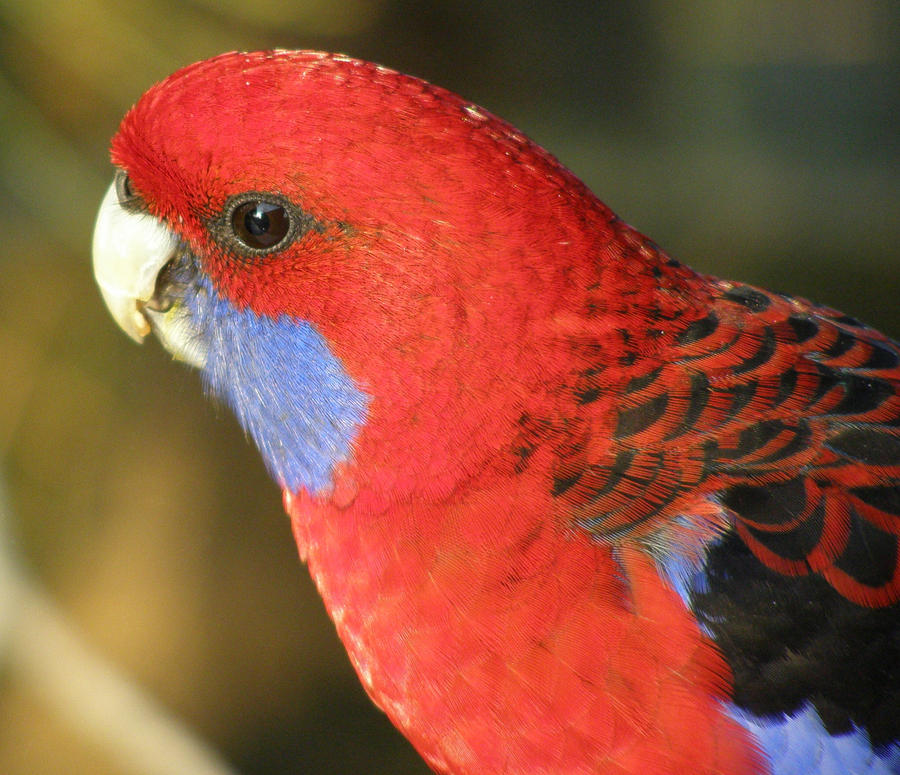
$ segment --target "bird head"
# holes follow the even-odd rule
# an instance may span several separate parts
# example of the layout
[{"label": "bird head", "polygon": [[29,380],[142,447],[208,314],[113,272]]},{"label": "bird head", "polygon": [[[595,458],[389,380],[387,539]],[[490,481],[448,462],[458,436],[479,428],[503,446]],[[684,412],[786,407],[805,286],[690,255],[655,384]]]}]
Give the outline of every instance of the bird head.
[{"label": "bird head", "polygon": [[503,121],[445,90],[378,66],[332,54],[277,51],[228,54],[184,68],[149,90],[125,116],[111,146],[116,175],[100,207],[94,238],[94,271],[110,311],[124,330],[138,341],[152,331],[175,356],[200,368],[210,389],[233,407],[281,486],[319,491],[330,486],[335,465],[352,460],[368,438],[387,456],[404,438],[410,471],[439,467],[450,481],[447,461],[485,457],[543,372],[554,369],[553,356],[541,351],[548,317],[585,283],[610,237],[610,212],[552,157]]}]

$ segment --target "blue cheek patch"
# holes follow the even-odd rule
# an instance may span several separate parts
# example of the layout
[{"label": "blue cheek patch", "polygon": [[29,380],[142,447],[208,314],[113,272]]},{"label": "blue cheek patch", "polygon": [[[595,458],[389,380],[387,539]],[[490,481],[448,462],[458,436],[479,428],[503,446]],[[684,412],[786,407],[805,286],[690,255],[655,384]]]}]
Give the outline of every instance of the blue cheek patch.
[{"label": "blue cheek patch", "polygon": [[294,491],[303,488],[314,494],[331,488],[334,465],[351,457],[353,441],[364,421],[369,397],[355,385],[318,331],[309,323],[282,316],[276,319],[260,316],[249,310],[239,310],[213,290],[207,279],[184,300],[208,351],[203,376],[210,390],[232,408],[246,432],[254,439],[274,480],[282,487]]}]

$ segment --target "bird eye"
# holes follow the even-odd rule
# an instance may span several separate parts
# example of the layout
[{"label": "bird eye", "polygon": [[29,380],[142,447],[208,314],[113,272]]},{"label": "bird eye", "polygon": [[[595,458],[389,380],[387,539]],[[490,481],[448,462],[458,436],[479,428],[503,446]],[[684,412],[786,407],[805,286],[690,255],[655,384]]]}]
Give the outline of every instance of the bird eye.
[{"label": "bird eye", "polygon": [[231,216],[231,225],[237,239],[247,247],[256,250],[270,250],[284,241],[291,229],[290,215],[281,203],[262,200],[250,200],[241,204],[234,209]]},{"label": "bird eye", "polygon": [[285,250],[294,240],[311,230],[322,231],[323,227],[312,216],[301,209],[287,197],[277,192],[254,191],[250,190],[235,194],[227,200],[219,214],[208,220],[207,225],[213,237],[236,257],[256,258]]}]

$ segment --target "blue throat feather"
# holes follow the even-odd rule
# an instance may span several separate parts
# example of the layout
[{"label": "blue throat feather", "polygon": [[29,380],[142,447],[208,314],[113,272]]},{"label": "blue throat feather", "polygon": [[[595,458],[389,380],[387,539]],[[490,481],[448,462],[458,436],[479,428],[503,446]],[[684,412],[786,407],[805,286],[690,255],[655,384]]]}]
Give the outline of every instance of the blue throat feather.
[{"label": "blue throat feather", "polygon": [[351,457],[352,443],[364,421],[369,397],[356,386],[314,325],[282,316],[276,319],[261,316],[248,309],[240,310],[214,290],[205,277],[184,300],[208,353],[202,375],[210,391],[227,403],[258,447],[273,478],[281,487],[294,491],[304,488],[313,495],[330,489],[334,466]]}]

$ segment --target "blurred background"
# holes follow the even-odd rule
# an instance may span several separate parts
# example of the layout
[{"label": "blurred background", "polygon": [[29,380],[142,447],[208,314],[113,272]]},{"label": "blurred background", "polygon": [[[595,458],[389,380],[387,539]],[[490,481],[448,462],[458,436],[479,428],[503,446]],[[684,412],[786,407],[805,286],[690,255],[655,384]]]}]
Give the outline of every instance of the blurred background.
[{"label": "blurred background", "polygon": [[[149,85],[181,66],[226,50],[276,47],[339,50],[435,81],[505,117],[552,151],[625,219],[694,268],[818,299],[900,337],[900,222],[897,205],[900,186],[900,3],[861,0],[685,2],[438,0],[214,0],[0,1],[0,475],[6,484],[11,540],[18,561],[95,656],[119,670],[242,773],[426,773],[425,767],[360,688],[295,550],[278,491],[230,415],[204,401],[198,379],[151,342],[137,348],[112,324],[92,283],[89,252],[93,217],[111,173],[105,149],[121,115]],[[47,671],[9,658],[18,625],[0,587],[0,773],[141,773],[54,704]]]}]

